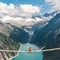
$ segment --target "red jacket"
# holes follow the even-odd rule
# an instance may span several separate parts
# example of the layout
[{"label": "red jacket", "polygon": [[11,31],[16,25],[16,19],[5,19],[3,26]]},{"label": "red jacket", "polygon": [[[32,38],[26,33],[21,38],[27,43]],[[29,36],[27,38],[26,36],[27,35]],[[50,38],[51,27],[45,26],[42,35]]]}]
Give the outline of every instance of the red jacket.
[{"label": "red jacket", "polygon": [[30,46],[29,51],[30,52],[32,52],[32,48]]}]

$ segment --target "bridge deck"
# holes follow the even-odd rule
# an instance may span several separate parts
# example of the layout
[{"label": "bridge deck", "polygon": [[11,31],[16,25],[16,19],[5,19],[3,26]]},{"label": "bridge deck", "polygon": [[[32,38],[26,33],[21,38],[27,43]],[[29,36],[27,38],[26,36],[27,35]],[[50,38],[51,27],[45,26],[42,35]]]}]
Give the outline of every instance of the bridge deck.
[{"label": "bridge deck", "polygon": [[[54,49],[49,49],[41,50],[31,51],[34,52],[44,52],[51,51],[60,50],[60,48],[52,48]],[[23,51],[11,50],[0,50],[0,52],[30,52],[28,51]]]}]

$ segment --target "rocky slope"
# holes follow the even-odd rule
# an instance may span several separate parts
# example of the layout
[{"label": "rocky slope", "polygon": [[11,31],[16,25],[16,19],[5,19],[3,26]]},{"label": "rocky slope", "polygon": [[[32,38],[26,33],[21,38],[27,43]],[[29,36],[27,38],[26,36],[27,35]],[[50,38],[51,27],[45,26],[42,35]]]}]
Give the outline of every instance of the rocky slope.
[{"label": "rocky slope", "polygon": [[[51,19],[47,25],[37,31],[36,29],[34,32],[34,34],[31,40],[31,43],[35,44],[39,46],[46,46],[45,49],[58,48],[60,47],[60,13],[59,13]],[[44,57],[43,60],[60,60],[60,49],[59,51],[45,52],[43,53]]]},{"label": "rocky slope", "polygon": [[[5,35],[1,33],[0,34],[0,49],[3,50],[18,50],[20,48],[20,44],[12,40],[12,39]],[[12,53],[4,52],[0,52],[0,60],[10,60],[8,59],[16,55],[18,53]]]}]

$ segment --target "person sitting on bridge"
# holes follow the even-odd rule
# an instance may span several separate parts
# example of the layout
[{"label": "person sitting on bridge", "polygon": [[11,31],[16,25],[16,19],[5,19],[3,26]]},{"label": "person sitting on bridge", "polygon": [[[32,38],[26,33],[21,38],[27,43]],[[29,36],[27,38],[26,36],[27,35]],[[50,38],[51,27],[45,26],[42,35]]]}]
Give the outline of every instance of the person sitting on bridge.
[{"label": "person sitting on bridge", "polygon": [[29,48],[29,52],[32,52],[32,48],[30,46]]}]

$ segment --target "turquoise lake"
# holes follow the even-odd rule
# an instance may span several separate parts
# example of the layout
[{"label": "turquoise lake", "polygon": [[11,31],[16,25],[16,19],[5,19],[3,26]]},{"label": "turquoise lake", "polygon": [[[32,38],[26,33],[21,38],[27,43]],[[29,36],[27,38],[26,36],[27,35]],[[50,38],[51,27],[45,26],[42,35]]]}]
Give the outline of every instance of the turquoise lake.
[{"label": "turquoise lake", "polygon": [[[21,52],[17,54],[19,55],[12,59],[13,60],[43,60],[43,56],[41,51],[40,53],[38,52],[31,52],[33,53],[25,52]],[[33,50],[36,50],[40,49],[36,46],[28,43],[26,44],[22,44],[20,48],[20,51],[28,51],[29,47],[32,47]]]}]

